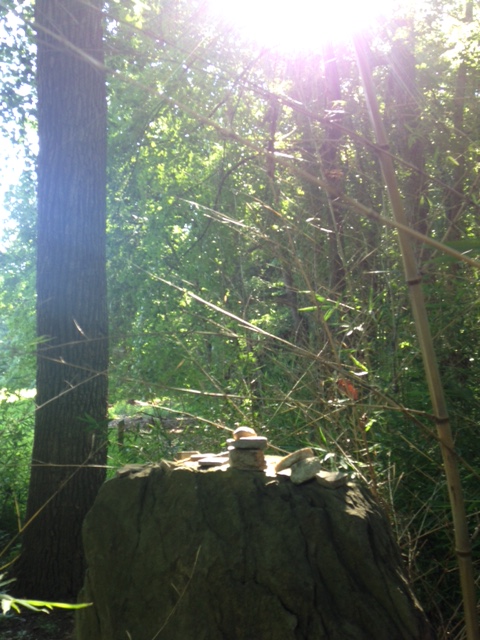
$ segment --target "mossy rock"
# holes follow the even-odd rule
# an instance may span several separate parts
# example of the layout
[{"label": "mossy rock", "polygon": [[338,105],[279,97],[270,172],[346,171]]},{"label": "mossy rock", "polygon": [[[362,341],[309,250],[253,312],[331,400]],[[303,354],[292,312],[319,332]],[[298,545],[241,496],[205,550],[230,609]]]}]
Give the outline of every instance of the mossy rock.
[{"label": "mossy rock", "polygon": [[336,489],[324,488],[314,480],[296,487],[286,476],[227,469],[200,471],[166,462],[136,469],[105,483],[84,524],[84,541],[88,570],[81,599],[94,605],[77,613],[77,640],[154,640],[416,640],[432,638],[424,615],[405,578],[399,553],[385,516],[368,491],[352,483]]}]

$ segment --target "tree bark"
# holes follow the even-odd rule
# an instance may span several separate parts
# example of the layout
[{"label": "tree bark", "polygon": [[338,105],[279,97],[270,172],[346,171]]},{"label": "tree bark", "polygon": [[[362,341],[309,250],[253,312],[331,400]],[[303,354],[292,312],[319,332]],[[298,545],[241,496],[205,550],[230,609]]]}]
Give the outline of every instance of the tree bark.
[{"label": "tree bark", "polygon": [[84,561],[81,542],[81,525],[104,479],[106,455],[107,369],[108,364],[105,237],[106,195],[106,104],[102,41],[101,1],[97,0],[36,0],[38,119],[40,148],[38,162],[37,276],[37,331],[40,339],[37,356],[37,404],[31,476],[22,551],[18,568],[18,588],[24,596],[48,599],[75,598],[83,579]]}]

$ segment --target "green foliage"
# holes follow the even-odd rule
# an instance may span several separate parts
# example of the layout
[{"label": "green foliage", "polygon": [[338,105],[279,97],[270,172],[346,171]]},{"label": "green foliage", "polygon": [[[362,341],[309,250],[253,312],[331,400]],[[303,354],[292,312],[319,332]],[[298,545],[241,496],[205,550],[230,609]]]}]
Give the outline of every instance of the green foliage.
[{"label": "green foliage", "polygon": [[0,550],[7,541],[17,533],[26,502],[33,435],[33,418],[34,406],[30,393],[19,391],[15,394],[0,391],[0,449],[1,453],[0,476]]},{"label": "green foliage", "polygon": [[[162,459],[172,459],[182,450],[207,450],[218,453],[226,444],[226,440],[230,433],[223,424],[210,421],[203,421],[196,416],[187,414],[178,409],[176,410],[162,404],[162,400],[157,398],[151,403],[133,403],[120,402],[112,407],[110,413],[112,419],[109,424],[109,453],[108,457],[109,475],[112,476],[118,468],[128,464],[144,464],[157,462]],[[163,400],[172,404],[168,397]]]},{"label": "green foliage", "polygon": [[[236,49],[225,34],[212,42],[180,3],[167,44],[158,48],[149,37],[171,11],[151,4],[136,33],[119,25],[117,42],[130,42],[134,55],[124,73],[125,85],[112,86],[113,128],[111,199],[112,324],[115,328],[112,376],[117,397],[134,396],[151,402],[161,393],[167,406],[231,426],[240,421],[262,430],[276,447],[288,449],[309,443],[322,449],[330,464],[351,469],[369,483],[389,508],[415,585],[436,625],[455,625],[445,601],[438,607],[437,587],[458,598],[451,535],[446,528],[447,505],[437,445],[428,416],[430,405],[399,260],[395,234],[363,219],[319,190],[314,179],[339,174],[344,192],[372,208],[384,209],[382,180],[374,156],[364,148],[370,127],[359,93],[351,52],[336,52],[342,92],[342,126],[355,136],[338,135],[318,106],[327,104],[329,88],[320,55],[306,60],[287,60]],[[443,56],[448,35],[433,15],[401,24],[385,24],[385,43],[372,46],[377,85],[390,130],[393,153],[399,153],[407,164],[398,163],[399,178],[406,194],[412,226],[465,251],[477,248],[469,183],[474,161],[471,139],[459,148],[450,116],[454,104],[457,66]],[[475,425],[478,406],[476,277],[467,267],[448,271],[449,260],[418,245],[418,258],[425,275],[426,293],[459,449],[475,469]],[[452,235],[452,187],[459,152],[465,159],[463,210]],[[465,472],[472,515],[478,506],[478,492],[471,474]],[[341,394],[337,381],[349,380],[358,391],[358,401]],[[290,161],[288,165],[278,156],[272,164],[263,153],[269,142]],[[144,454],[143,436],[132,434],[129,451]],[[475,112],[467,107],[468,131],[478,130]],[[295,174],[295,159],[301,159],[302,175]],[[446,78],[440,94],[437,75]],[[429,175],[424,180],[411,164]],[[453,318],[451,308],[465,310]]]},{"label": "green foliage", "polygon": [[60,603],[29,599],[22,599],[16,598],[8,594],[5,590],[6,586],[14,581],[13,579],[7,580],[5,579],[3,574],[0,574],[0,598],[3,615],[7,614],[13,609],[15,612],[20,613],[22,607],[37,612],[47,613],[55,608],[73,610],[75,610],[91,606],[91,603],[73,604]]},{"label": "green foliage", "polygon": [[35,337],[35,213],[34,176],[31,168],[24,171],[20,184],[10,190],[5,200],[11,219],[15,225],[11,232],[2,236],[5,247],[0,253],[0,388],[13,393],[18,389],[33,388],[35,379],[34,366],[34,357],[36,346],[41,339]]},{"label": "green foliage", "polygon": [[31,122],[34,105],[34,52],[31,39],[31,32],[27,25],[32,21],[33,7],[31,0],[20,0],[13,2],[7,0],[0,5],[1,24],[0,29],[0,64],[2,71],[2,82],[0,88],[0,131],[5,137],[9,137],[16,142],[24,144],[29,121]]}]

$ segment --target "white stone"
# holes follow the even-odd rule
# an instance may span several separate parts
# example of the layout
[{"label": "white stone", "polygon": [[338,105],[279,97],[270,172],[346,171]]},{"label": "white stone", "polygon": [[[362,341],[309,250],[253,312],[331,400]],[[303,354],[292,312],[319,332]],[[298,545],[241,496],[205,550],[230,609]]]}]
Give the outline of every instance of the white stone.
[{"label": "white stone", "polygon": [[303,448],[292,453],[282,458],[275,466],[275,471],[280,471],[288,468],[300,460],[314,456],[314,451],[310,448]]},{"label": "white stone", "polygon": [[295,484],[301,484],[314,478],[321,469],[321,462],[320,458],[310,457],[299,460],[291,468],[291,481]]},{"label": "white stone", "polygon": [[239,426],[233,433],[233,438],[234,440],[238,440],[239,438],[248,437],[254,437],[257,435],[254,429],[244,426]]}]

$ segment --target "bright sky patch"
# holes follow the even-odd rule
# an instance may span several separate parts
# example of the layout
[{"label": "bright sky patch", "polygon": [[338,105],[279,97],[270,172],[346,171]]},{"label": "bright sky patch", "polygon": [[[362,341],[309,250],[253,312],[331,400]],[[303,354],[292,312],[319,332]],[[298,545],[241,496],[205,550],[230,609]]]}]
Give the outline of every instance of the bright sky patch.
[{"label": "bright sky patch", "polygon": [[364,29],[376,20],[392,12],[394,0],[212,0],[208,0],[213,13],[227,25],[236,29],[244,37],[258,44],[288,52],[316,51],[327,41],[340,42],[350,39],[354,32]]}]

